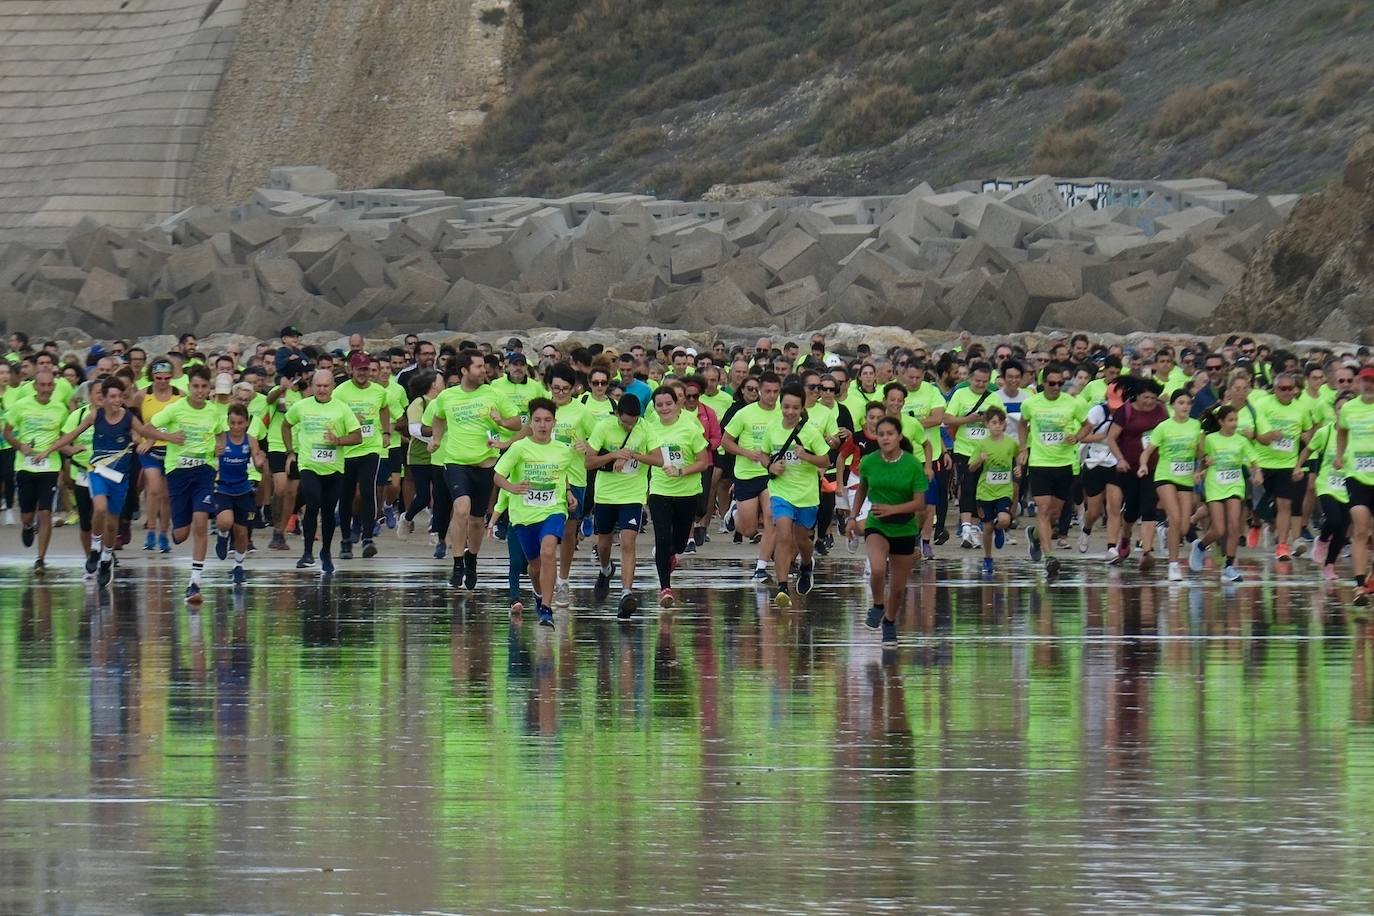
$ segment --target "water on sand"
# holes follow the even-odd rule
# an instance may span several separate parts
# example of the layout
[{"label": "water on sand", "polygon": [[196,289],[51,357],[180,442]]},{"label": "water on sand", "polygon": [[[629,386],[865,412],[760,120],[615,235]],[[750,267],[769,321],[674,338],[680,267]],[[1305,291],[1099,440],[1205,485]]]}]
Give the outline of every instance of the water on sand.
[{"label": "water on sand", "polygon": [[1005,559],[994,578],[982,579],[970,554],[954,551],[916,571],[898,650],[884,653],[862,622],[867,600],[860,561],[840,552],[800,610],[778,611],[748,581],[748,560],[703,554],[683,564],[679,609],[624,625],[591,604],[590,577],[575,576],[575,606],[552,632],[507,616],[503,565],[483,560],[483,589],[468,597],[439,584],[440,564],[409,558],[354,562],[328,586],[279,562],[258,562],[248,589],[235,594],[214,571],[199,610],[180,602],[185,563],[131,557],[106,599],[82,582],[74,554],[35,579],[15,543],[0,579],[0,912],[190,911],[361,912],[684,909],[854,912],[927,906],[999,911],[1374,910],[1374,652],[1367,629],[1346,616],[1350,589],[1315,586],[1310,568],[1246,561],[1247,584],[1223,589],[1212,574],[1184,587],[1079,560],[1051,587],[1025,559]]}]

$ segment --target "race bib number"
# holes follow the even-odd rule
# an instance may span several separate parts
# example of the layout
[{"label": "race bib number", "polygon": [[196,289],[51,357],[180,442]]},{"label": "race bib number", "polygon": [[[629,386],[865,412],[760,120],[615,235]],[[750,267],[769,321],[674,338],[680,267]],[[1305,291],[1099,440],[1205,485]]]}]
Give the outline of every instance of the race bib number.
[{"label": "race bib number", "polygon": [[988,483],[992,485],[1009,485],[1012,481],[1012,475],[1010,471],[991,471],[986,473],[985,478]]},{"label": "race bib number", "polygon": [[177,465],[177,469],[192,469],[201,467],[206,464],[206,460],[202,458],[187,456],[180,456]]},{"label": "race bib number", "polygon": [[988,431],[985,426],[973,425],[967,427],[968,437],[975,440],[987,439]]},{"label": "race bib number", "polygon": [[1183,461],[1173,461],[1170,465],[1170,473],[1173,475],[1189,475],[1194,474],[1195,462],[1191,460],[1185,460]]},{"label": "race bib number", "polygon": [[1355,462],[1355,471],[1361,473],[1374,473],[1374,454],[1367,456],[1357,456]]},{"label": "race bib number", "polygon": [[1237,468],[1231,468],[1227,469],[1218,469],[1216,473],[1216,480],[1218,484],[1225,485],[1233,485],[1241,482],[1241,470]]},{"label": "race bib number", "polygon": [[311,450],[312,461],[322,463],[333,463],[336,459],[337,451],[333,448],[318,447]]},{"label": "race bib number", "polygon": [[524,494],[524,504],[533,507],[550,507],[554,505],[556,491],[554,487],[542,488],[535,488],[533,487]]},{"label": "race bib number", "polygon": [[490,447],[497,447],[501,442],[501,436],[494,430],[492,430],[487,432],[487,442]]},{"label": "race bib number", "polygon": [[685,461],[683,452],[680,446],[672,445],[664,445],[662,449],[665,467],[681,468],[685,466]]},{"label": "race bib number", "polygon": [[44,471],[50,470],[50,463],[48,457],[39,457],[35,455],[26,457],[25,466],[31,470]]},{"label": "race bib number", "polygon": [[1338,492],[1344,493],[1346,489],[1346,479],[1343,475],[1329,474],[1327,480],[1327,487]]},{"label": "race bib number", "polygon": [[369,438],[373,435],[374,429],[374,425],[370,423],[360,425],[363,439]]},{"label": "race bib number", "polygon": [[625,474],[636,474],[641,464],[635,459],[628,459],[623,464],[619,472]]},{"label": "race bib number", "polygon": [[85,488],[89,488],[89,484],[90,476],[89,472],[85,470],[80,470],[76,475],[74,481],[76,485]]},{"label": "race bib number", "polygon": [[1065,436],[1062,432],[1054,431],[1041,432],[1041,437],[1042,444],[1049,445],[1057,445],[1062,444],[1065,440]]},{"label": "race bib number", "polygon": [[1275,451],[1288,452],[1293,452],[1295,447],[1295,443],[1293,439],[1288,437],[1284,437],[1275,441],[1271,446]]},{"label": "race bib number", "polygon": [[785,464],[794,465],[799,464],[801,459],[797,451],[790,449],[783,454],[783,460]]}]

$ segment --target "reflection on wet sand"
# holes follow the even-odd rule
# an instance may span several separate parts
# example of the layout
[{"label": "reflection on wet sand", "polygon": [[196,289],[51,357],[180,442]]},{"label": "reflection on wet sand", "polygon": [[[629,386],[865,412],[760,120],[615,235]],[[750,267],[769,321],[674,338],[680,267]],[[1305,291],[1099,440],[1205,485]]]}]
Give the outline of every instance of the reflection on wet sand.
[{"label": "reflection on wet sand", "polygon": [[1047,587],[1013,562],[995,579],[975,579],[957,562],[939,561],[914,573],[897,651],[883,651],[863,622],[859,576],[816,590],[805,611],[777,612],[762,591],[688,572],[676,612],[623,626],[609,614],[580,609],[551,632],[507,616],[496,590],[467,597],[408,583],[404,575],[341,575],[332,587],[286,574],[240,593],[211,588],[199,611],[175,601],[173,571],[151,565],[100,598],[73,575],[38,582],[16,569],[0,580],[0,912],[40,911],[165,910],[363,911],[684,908],[850,911],[916,905],[1023,911],[1304,907],[1368,912],[1374,905],[1366,877],[1374,850],[1374,649],[1368,628],[1347,618],[1344,594],[1255,569],[1260,585],[1171,587],[1084,565],[1080,579]]}]

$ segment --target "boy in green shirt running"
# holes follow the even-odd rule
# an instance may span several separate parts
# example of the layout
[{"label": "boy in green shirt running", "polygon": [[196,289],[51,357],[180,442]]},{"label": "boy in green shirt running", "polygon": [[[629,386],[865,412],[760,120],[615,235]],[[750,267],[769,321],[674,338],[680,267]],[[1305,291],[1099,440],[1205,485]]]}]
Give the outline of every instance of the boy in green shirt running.
[{"label": "boy in green shirt running", "polygon": [[1012,521],[1011,506],[1014,489],[1013,472],[1020,450],[1019,443],[1006,435],[1006,414],[1000,407],[989,407],[984,415],[989,437],[979,442],[969,460],[969,472],[978,476],[976,496],[982,521],[984,558],[982,568],[985,575],[991,575],[994,567],[992,557],[994,547],[1000,550],[1004,545],[1005,533]]}]

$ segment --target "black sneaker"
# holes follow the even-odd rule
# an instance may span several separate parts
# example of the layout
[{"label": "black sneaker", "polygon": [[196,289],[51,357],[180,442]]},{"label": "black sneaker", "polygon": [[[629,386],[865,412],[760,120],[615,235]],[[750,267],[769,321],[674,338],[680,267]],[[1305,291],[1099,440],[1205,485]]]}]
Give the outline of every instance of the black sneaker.
[{"label": "black sneaker", "polygon": [[933,539],[933,543],[937,546],[941,546],[948,542],[950,536],[948,530],[942,528],[936,530]]},{"label": "black sneaker", "polygon": [[24,547],[28,548],[34,544],[37,526],[35,524],[23,527],[21,531],[21,540]]},{"label": "black sneaker", "polygon": [[[353,560],[352,544],[349,540],[345,540],[341,542],[339,556],[339,560]],[[321,552],[321,557],[323,557],[325,553]]]},{"label": "black sneaker", "polygon": [[465,570],[464,585],[470,591],[475,590],[477,585],[477,563],[478,559],[475,554],[465,553],[463,557],[465,565]]},{"label": "black sneaker", "polygon": [[463,558],[456,555],[453,559],[453,570],[449,580],[450,587],[457,588],[463,586],[464,576],[464,569]]},{"label": "black sneaker", "polygon": [[694,538],[689,538],[683,551],[684,554],[695,554],[697,551],[697,544]]},{"label": "black sneaker", "polygon": [[616,571],[616,567],[613,561],[610,567],[610,572],[599,571],[594,587],[593,594],[594,600],[598,602],[603,601],[607,598],[609,594],[610,584]]},{"label": "black sneaker", "polygon": [[97,583],[100,588],[104,588],[108,586],[112,578],[113,564],[113,560],[103,560],[98,564],[97,577]]},{"label": "black sneaker", "polygon": [[872,606],[869,610],[865,622],[865,626],[872,630],[878,630],[884,621],[885,609],[877,606]]},{"label": "black sneaker", "polygon": [[98,551],[93,550],[88,553],[85,563],[85,573],[91,574],[96,572],[100,561],[100,555]]},{"label": "black sneaker", "polygon": [[1046,558],[1045,564],[1046,574],[1048,578],[1053,579],[1059,575],[1061,570],[1060,562],[1054,556]]},{"label": "black sneaker", "polygon": [[378,551],[373,540],[369,539],[363,542],[362,547],[362,554],[364,558],[372,558],[376,556]]},{"label": "black sneaker", "polygon": [[1030,526],[1028,530],[1028,548],[1030,557],[1033,562],[1038,562],[1042,559],[1043,554],[1038,531],[1038,526]]},{"label": "black sneaker", "polygon": [[801,595],[806,595],[812,590],[814,566],[803,566],[800,571],[797,583],[797,592]]},{"label": "black sneaker", "polygon": [[216,540],[215,553],[219,560],[224,561],[227,559],[229,544],[230,540],[228,534],[217,533]]},{"label": "black sneaker", "polygon": [[330,553],[326,550],[322,550],[319,555],[321,570],[324,575],[330,575],[336,570]]},{"label": "black sneaker", "polygon": [[40,557],[34,561],[33,568],[36,573],[42,573],[46,568],[46,564],[44,558]]},{"label": "black sneaker", "polygon": [[[814,549],[816,554],[821,556],[825,556],[829,554],[830,550],[829,538],[821,538],[816,541]],[[801,590],[799,585],[799,592]]]},{"label": "black sneaker", "polygon": [[296,569],[304,569],[309,568],[315,565],[315,559],[312,553],[306,551],[296,563]]},{"label": "black sneaker", "polygon": [[635,614],[638,609],[638,600],[636,595],[632,592],[625,592],[620,599],[617,617],[621,620],[628,620]]},{"label": "black sneaker", "polygon": [[752,581],[761,583],[769,580],[770,576],[766,568],[760,567],[756,567],[752,575]]},{"label": "black sneaker", "polygon": [[883,646],[896,646],[898,642],[896,622],[883,619],[881,624],[882,638],[881,636]]}]

